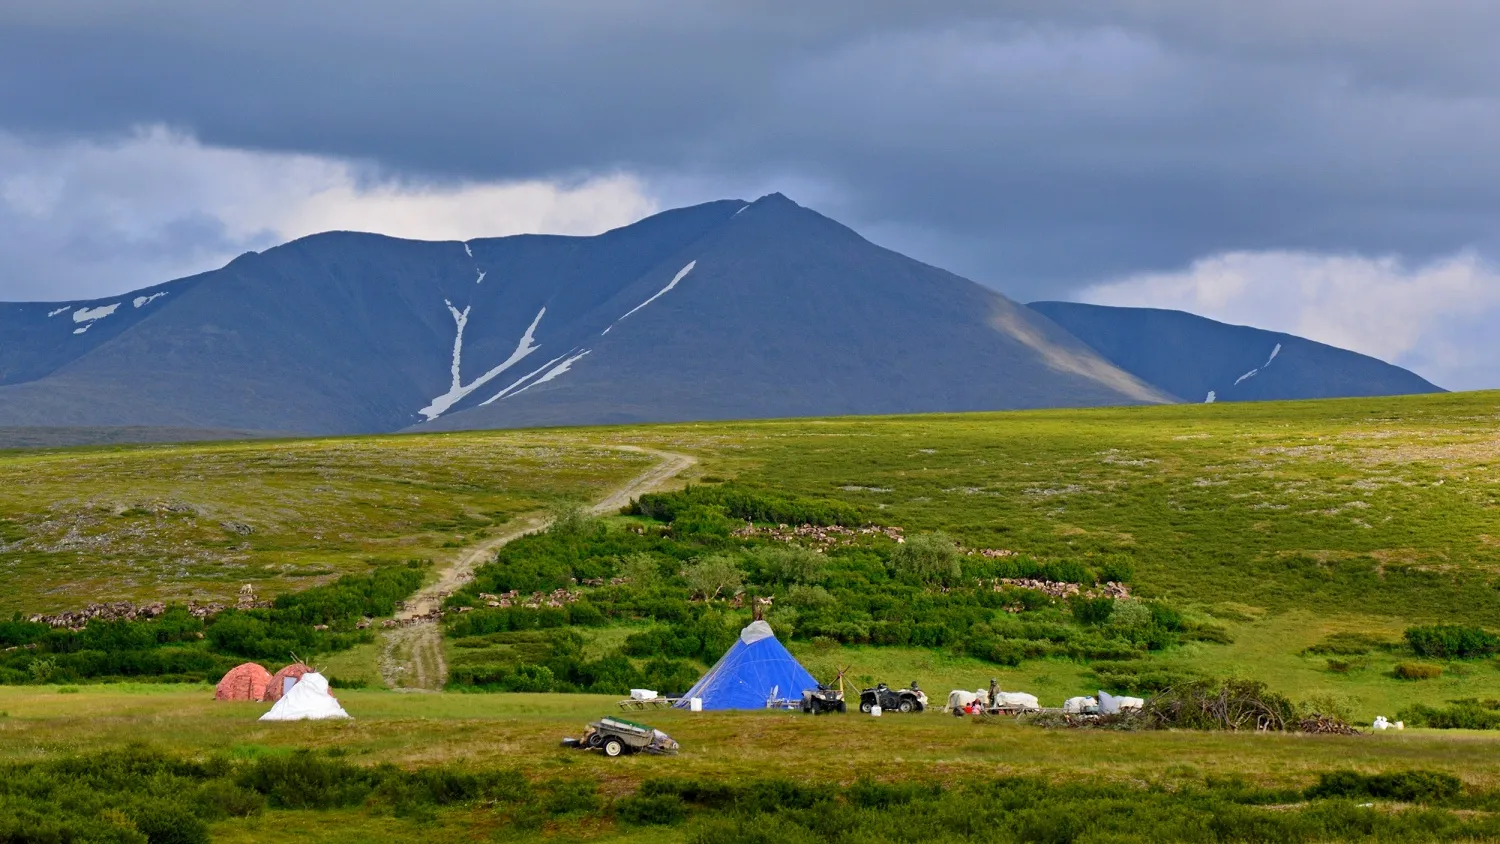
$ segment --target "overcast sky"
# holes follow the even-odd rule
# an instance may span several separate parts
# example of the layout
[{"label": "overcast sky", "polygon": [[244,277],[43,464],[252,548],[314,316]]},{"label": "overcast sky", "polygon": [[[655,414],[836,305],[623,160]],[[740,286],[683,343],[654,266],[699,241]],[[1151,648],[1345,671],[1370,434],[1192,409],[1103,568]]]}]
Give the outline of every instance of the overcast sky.
[{"label": "overcast sky", "polygon": [[1025,300],[1052,298],[1169,307],[1310,336],[1403,363],[1448,388],[1500,387],[1500,22],[1500,5],[1486,0],[1068,0],[944,2],[725,0],[357,0],[13,0],[0,5],[0,300],[57,300],[111,294],[220,265],[240,252],[339,227],[434,239],[535,231],[594,233],[666,207],[779,190],[887,245]]}]

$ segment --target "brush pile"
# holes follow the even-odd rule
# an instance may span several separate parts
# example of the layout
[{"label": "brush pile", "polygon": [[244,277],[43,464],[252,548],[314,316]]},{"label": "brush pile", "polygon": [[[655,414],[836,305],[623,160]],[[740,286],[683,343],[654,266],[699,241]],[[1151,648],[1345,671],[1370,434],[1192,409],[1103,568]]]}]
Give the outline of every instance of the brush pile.
[{"label": "brush pile", "polygon": [[1263,683],[1246,680],[1199,680],[1167,688],[1146,702],[1141,712],[1152,728],[1235,731],[1284,732],[1298,730],[1300,723],[1296,707],[1284,696],[1269,690]]},{"label": "brush pile", "polygon": [[1348,723],[1338,718],[1317,713],[1312,713],[1298,722],[1298,730],[1304,733],[1326,735],[1362,735],[1362,732]]}]

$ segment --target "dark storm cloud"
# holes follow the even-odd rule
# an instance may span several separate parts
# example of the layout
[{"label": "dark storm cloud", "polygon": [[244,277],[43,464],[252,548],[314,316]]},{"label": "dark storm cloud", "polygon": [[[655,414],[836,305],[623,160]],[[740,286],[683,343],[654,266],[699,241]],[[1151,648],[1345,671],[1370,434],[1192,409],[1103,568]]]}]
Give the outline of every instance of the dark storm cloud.
[{"label": "dark storm cloud", "polygon": [[422,178],[564,177],[624,168],[653,180],[672,202],[778,187],[892,245],[1020,296],[1057,295],[1105,276],[1182,266],[1196,257],[1233,248],[1399,253],[1417,260],[1469,246],[1491,249],[1500,207],[1500,62],[1493,47],[1500,11],[1482,2],[1068,2],[488,2],[160,2],[101,0],[0,9],[0,129],[84,136],[159,121],[194,131],[205,143],[368,159],[396,173]]}]

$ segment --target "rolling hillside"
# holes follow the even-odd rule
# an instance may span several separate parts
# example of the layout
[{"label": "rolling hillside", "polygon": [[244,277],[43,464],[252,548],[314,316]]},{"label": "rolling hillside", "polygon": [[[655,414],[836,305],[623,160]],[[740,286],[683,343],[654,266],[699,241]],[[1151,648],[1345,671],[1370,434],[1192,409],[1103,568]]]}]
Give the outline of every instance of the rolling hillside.
[{"label": "rolling hillside", "polygon": [[1118,367],[1186,401],[1246,401],[1394,395],[1442,392],[1440,388],[1410,371],[1361,354],[1284,333],[1222,323],[1180,311],[1113,307],[1064,302],[1034,302],[1027,306],[1057,322]]}]

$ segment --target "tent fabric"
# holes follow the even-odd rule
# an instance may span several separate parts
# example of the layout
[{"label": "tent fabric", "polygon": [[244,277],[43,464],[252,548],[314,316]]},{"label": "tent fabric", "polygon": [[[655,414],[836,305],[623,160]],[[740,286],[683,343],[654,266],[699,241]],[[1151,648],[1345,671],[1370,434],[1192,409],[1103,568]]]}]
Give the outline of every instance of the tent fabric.
[{"label": "tent fabric", "polygon": [[245,663],[228,671],[216,686],[215,699],[223,701],[261,701],[265,699],[267,688],[272,678],[270,672],[257,663]]},{"label": "tent fabric", "polygon": [[341,719],[350,717],[330,693],[327,680],[319,673],[309,672],[302,675],[293,687],[266,713],[258,720],[265,721],[283,721]]},{"label": "tent fabric", "polygon": [[1100,714],[1117,714],[1124,710],[1138,710],[1144,707],[1143,698],[1124,696],[1116,696],[1100,690],[1097,697],[1098,706]]},{"label": "tent fabric", "polygon": [[692,698],[701,698],[703,710],[746,709],[764,709],[772,699],[800,699],[804,690],[816,688],[817,682],[778,641],[765,621],[755,621],[743,629],[737,640],[712,668],[699,680],[677,705],[684,708]]},{"label": "tent fabric", "polygon": [[279,700],[285,692],[285,678],[290,677],[296,680],[313,671],[311,667],[299,662],[286,666],[274,674],[268,683],[265,694],[264,700],[274,702]]}]

